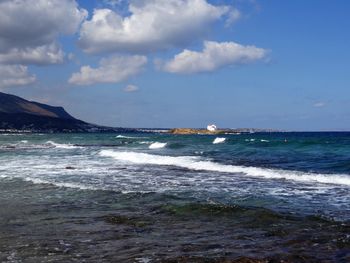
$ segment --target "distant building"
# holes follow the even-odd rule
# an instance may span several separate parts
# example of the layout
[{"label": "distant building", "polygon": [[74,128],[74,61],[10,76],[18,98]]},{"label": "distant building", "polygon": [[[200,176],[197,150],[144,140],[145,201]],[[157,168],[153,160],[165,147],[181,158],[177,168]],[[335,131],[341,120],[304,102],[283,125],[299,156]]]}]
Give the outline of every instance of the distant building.
[{"label": "distant building", "polygon": [[209,125],[208,124],[207,129],[208,131],[212,131],[212,132],[217,130],[217,126],[213,124]]}]

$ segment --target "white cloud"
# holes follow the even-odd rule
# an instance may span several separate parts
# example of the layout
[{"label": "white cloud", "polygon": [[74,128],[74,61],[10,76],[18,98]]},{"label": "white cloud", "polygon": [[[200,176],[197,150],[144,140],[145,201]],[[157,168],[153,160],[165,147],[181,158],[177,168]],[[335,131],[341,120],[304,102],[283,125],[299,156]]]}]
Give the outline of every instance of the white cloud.
[{"label": "white cloud", "polygon": [[80,72],[74,73],[72,75],[68,82],[72,84],[79,85],[91,85],[97,83],[117,83],[127,79],[132,76],[140,72],[145,64],[147,63],[147,58],[144,56],[111,56],[113,57],[101,59],[100,63],[98,68],[92,68],[89,66],[85,66],[81,67]]},{"label": "white cloud", "polygon": [[226,26],[229,26],[233,24],[238,20],[241,18],[241,12],[240,14],[239,10],[232,8],[230,12],[228,13],[226,22]]},{"label": "white cloud", "polygon": [[103,0],[103,2],[107,5],[111,5],[109,6],[116,7],[121,5],[126,1],[128,0]]},{"label": "white cloud", "polygon": [[7,87],[26,85],[30,84],[36,81],[36,77],[33,75],[29,75],[26,66],[18,65],[0,65],[0,88],[9,88]]},{"label": "white cloud", "polygon": [[0,63],[15,64],[21,63],[22,64],[33,64],[37,65],[52,64],[62,63],[64,59],[64,53],[57,44],[54,43],[47,45],[45,45],[33,48],[14,48],[5,53],[0,53]]},{"label": "white cloud", "polygon": [[132,85],[130,84],[126,86],[123,90],[125,92],[134,92],[139,90],[138,86]]},{"label": "white cloud", "polygon": [[254,47],[256,46],[245,46],[232,42],[224,42],[220,43],[211,41],[204,41],[204,48],[202,52],[192,51],[185,49],[171,60],[160,65],[161,69],[168,72],[185,74],[214,71],[225,66],[250,63],[261,59],[265,57],[267,53],[265,49]]},{"label": "white cloud", "polygon": [[83,50],[88,53],[111,52],[134,52],[141,53],[150,52],[175,47],[181,47],[206,35],[212,23],[219,19],[224,15],[229,13],[232,9],[227,6],[215,6],[210,4],[205,0],[131,0],[129,6],[129,11],[131,15],[124,17],[109,9],[96,9],[91,20],[84,22],[81,27],[79,43]]},{"label": "white cloud", "polygon": [[6,63],[35,64],[49,64],[62,62],[63,52],[55,43],[58,36],[74,34],[78,30],[80,23],[87,17],[87,11],[83,9],[79,9],[75,0],[4,0],[0,0],[0,59]]},{"label": "white cloud", "polygon": [[315,107],[320,108],[326,106],[326,103],[324,102],[319,101],[321,102],[317,102],[312,105]]}]

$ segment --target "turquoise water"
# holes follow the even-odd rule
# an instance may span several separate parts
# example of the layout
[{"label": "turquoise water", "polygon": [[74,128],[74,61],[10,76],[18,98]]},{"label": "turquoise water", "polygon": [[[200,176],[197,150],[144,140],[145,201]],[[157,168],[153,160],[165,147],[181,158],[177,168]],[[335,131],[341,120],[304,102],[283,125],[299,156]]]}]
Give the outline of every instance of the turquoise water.
[{"label": "turquoise water", "polygon": [[11,262],[81,261],[90,262],[153,262],[177,260],[182,257],[191,262],[200,262],[204,260],[235,259],[243,256],[261,259],[288,260],[292,262],[346,262],[350,256],[350,133],[261,133],[234,135],[171,135],[159,133],[132,133],[128,134],[0,134],[0,261]]}]

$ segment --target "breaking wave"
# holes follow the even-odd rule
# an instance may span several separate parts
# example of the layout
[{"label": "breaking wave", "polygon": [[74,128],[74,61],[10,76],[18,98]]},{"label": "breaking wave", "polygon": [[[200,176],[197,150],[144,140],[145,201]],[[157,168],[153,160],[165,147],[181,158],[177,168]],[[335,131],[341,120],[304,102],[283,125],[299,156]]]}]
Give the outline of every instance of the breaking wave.
[{"label": "breaking wave", "polygon": [[166,143],[155,142],[153,143],[149,146],[149,149],[158,149],[163,148],[168,144]]},{"label": "breaking wave", "polygon": [[144,137],[130,136],[118,135],[114,138],[122,139],[120,138],[129,139],[137,139],[146,138],[148,137]]},{"label": "breaking wave", "polygon": [[190,156],[178,156],[180,157],[155,155],[151,154],[134,152],[121,152],[110,150],[102,150],[99,154],[104,157],[110,157],[120,161],[130,162],[136,164],[166,165],[175,166],[192,170],[200,170],[218,172],[224,173],[243,174],[254,177],[261,177],[271,179],[280,179],[291,180],[308,183],[315,182],[327,184],[337,184],[350,186],[350,175],[344,174],[326,174],[308,173],[296,171],[292,171],[273,169],[253,167],[238,166],[221,164],[206,160],[201,159],[200,157]]},{"label": "breaking wave", "polygon": [[225,142],[226,138],[222,138],[218,137],[214,139],[213,144],[217,144]]},{"label": "breaking wave", "polygon": [[47,141],[46,144],[52,146],[56,147],[54,148],[65,149],[71,149],[82,148],[81,146],[77,146],[70,144],[64,144],[56,143],[52,141]]}]

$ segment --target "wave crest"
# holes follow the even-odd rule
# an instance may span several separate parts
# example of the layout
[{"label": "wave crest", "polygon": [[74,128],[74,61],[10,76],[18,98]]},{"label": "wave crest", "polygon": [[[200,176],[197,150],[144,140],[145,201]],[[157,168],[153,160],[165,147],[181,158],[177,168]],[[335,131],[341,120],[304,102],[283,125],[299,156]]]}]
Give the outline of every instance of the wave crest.
[{"label": "wave crest", "polygon": [[213,144],[215,144],[224,143],[226,139],[227,138],[225,138],[218,137],[214,139]]},{"label": "wave crest", "polygon": [[315,182],[327,184],[337,184],[350,186],[350,176],[345,174],[324,174],[308,173],[296,171],[291,171],[263,168],[227,165],[200,159],[200,157],[188,156],[180,156],[176,157],[172,156],[165,156],[134,152],[121,152],[110,150],[102,150],[99,154],[105,157],[110,157],[120,161],[130,162],[136,164],[166,165],[175,166],[192,170],[198,170],[218,172],[224,173],[243,174],[254,177],[261,177],[269,179],[282,179],[291,180],[308,183]]},{"label": "wave crest", "polygon": [[46,144],[48,145],[56,147],[54,148],[65,149],[72,149],[81,148],[83,147],[73,145],[71,144],[64,144],[56,143],[52,141],[47,141]]},{"label": "wave crest", "polygon": [[155,142],[153,143],[149,146],[149,149],[158,149],[163,148],[168,144],[166,143]]}]

